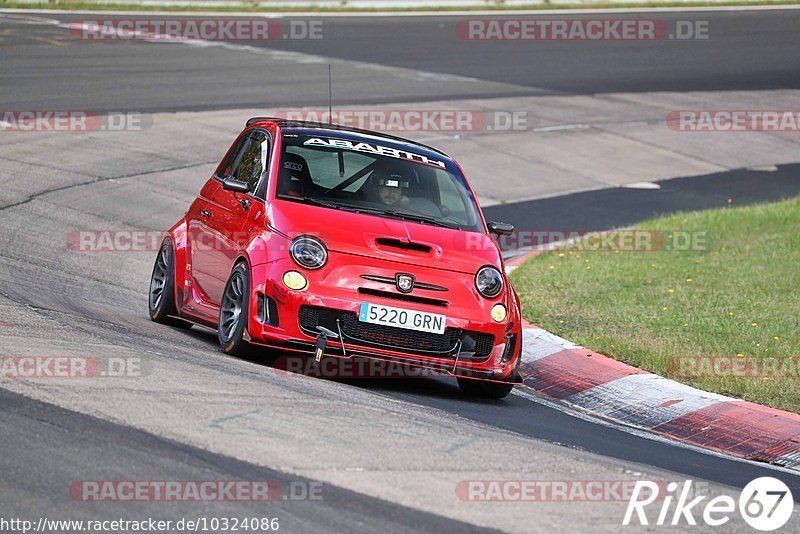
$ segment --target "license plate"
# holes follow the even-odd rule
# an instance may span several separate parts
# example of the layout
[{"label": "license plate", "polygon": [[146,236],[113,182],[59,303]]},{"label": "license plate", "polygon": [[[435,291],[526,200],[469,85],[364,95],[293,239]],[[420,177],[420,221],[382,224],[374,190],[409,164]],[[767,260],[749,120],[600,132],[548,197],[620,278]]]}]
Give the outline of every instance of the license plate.
[{"label": "license plate", "polygon": [[359,313],[359,321],[431,333],[443,334],[445,330],[446,316],[441,314],[437,314],[368,303],[361,303]]}]

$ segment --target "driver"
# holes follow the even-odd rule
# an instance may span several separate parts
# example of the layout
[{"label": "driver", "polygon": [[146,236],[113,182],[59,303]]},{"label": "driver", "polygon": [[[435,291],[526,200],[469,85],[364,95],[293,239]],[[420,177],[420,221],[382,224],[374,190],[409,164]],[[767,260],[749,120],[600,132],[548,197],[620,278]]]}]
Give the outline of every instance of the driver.
[{"label": "driver", "polygon": [[374,193],[375,200],[380,203],[386,205],[391,205],[400,204],[408,200],[407,194],[409,183],[399,171],[395,169],[379,168],[374,170],[370,178],[371,189]]}]

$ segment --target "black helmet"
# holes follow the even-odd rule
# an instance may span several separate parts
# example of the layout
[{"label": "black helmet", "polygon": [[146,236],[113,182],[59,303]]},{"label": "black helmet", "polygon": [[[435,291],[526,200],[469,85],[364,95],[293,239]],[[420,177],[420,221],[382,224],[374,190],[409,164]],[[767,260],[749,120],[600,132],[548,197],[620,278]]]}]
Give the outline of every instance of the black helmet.
[{"label": "black helmet", "polygon": [[376,188],[381,186],[390,187],[397,187],[403,189],[408,189],[409,183],[400,170],[392,168],[379,167],[372,171],[370,178],[371,185]]}]

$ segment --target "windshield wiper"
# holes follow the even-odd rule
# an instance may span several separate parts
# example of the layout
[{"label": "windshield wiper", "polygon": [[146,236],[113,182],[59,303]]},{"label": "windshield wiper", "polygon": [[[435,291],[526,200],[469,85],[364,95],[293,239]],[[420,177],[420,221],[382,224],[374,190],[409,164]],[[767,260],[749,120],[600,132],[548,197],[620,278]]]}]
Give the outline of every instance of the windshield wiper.
[{"label": "windshield wiper", "polygon": [[356,206],[331,202],[308,196],[303,197],[281,196],[280,198],[302,202],[319,206],[358,213],[370,213],[381,214],[384,212],[377,210],[372,210]]},{"label": "windshield wiper", "polygon": [[289,200],[300,201],[306,203],[340,210],[351,211],[357,213],[367,213],[381,216],[381,215],[403,220],[433,225],[456,230],[461,230],[460,226],[450,224],[435,218],[423,215],[410,214],[393,210],[383,210],[358,206],[329,202],[312,197],[280,197]]},{"label": "windshield wiper", "polygon": [[315,198],[306,196],[304,197],[296,197],[288,196],[284,197],[280,197],[285,199],[290,200],[300,201],[305,203],[310,204],[336,209],[343,209],[343,206],[333,203],[325,201]]},{"label": "windshield wiper", "polygon": [[423,215],[412,214],[404,212],[400,212],[393,210],[384,210],[372,208],[359,207],[357,208],[353,207],[353,210],[362,213],[374,214],[380,216],[386,216],[397,219],[434,225],[450,229],[461,230],[460,226],[447,223],[436,218]]},{"label": "windshield wiper", "polygon": [[429,224],[456,230],[462,230],[459,226],[447,223],[436,218],[423,215],[411,214],[403,212],[399,212],[392,210],[386,210],[382,213],[404,220]]},{"label": "windshield wiper", "polygon": [[382,214],[383,212],[379,210],[373,210],[354,205],[330,202],[316,198],[310,197],[298,197],[298,200],[311,204],[338,209],[340,210],[349,211],[357,213],[371,213]]}]

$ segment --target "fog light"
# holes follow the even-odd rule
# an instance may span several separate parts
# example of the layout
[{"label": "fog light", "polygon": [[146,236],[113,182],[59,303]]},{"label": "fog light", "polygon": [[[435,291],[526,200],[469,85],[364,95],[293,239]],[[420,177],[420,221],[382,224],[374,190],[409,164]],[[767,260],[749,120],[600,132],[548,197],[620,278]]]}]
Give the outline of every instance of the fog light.
[{"label": "fog light", "polygon": [[497,304],[492,307],[491,312],[491,317],[497,322],[501,322],[505,320],[507,315],[506,308],[501,304]]},{"label": "fog light", "polygon": [[283,276],[283,282],[289,289],[298,290],[302,290],[306,288],[308,284],[307,280],[305,276],[299,272],[295,271],[287,271]]}]

